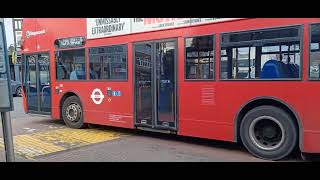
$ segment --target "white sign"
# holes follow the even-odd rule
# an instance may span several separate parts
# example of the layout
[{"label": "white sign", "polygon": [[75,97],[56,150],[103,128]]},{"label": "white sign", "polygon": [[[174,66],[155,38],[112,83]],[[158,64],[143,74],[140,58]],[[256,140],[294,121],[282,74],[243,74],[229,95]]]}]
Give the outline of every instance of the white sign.
[{"label": "white sign", "polygon": [[92,101],[96,104],[101,104],[104,98],[104,96],[101,90],[97,88],[95,89],[94,89],[91,95],[91,97]]},{"label": "white sign", "polygon": [[167,29],[181,27],[185,27],[194,25],[203,24],[214,22],[226,21],[230,20],[239,19],[241,18],[87,18],[87,39],[92,39],[106,37],[135,33],[151,31]]},{"label": "white sign", "polygon": [[87,39],[91,39],[105,37],[128,34],[131,32],[131,19],[129,18],[87,18]]},{"label": "white sign", "polygon": [[238,18],[191,18],[191,25],[205,24],[213,22],[227,21],[229,20],[240,19]]},{"label": "white sign", "polygon": [[190,18],[133,18],[132,23],[132,33],[143,32],[157,30],[172,28],[187,26],[190,26]]}]

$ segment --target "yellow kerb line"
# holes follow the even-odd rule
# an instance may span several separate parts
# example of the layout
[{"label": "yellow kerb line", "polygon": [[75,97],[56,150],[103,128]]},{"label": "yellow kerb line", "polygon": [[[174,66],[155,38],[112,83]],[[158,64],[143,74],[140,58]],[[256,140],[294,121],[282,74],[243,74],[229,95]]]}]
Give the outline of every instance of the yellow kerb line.
[{"label": "yellow kerb line", "polygon": [[[36,157],[71,149],[88,145],[102,142],[120,138],[121,136],[125,136],[126,134],[113,131],[109,130],[91,129],[76,129],[64,128],[62,129],[52,130],[21,135],[14,136],[14,149],[16,154],[28,159],[32,160]],[[3,141],[0,137],[0,148],[4,148]]]}]

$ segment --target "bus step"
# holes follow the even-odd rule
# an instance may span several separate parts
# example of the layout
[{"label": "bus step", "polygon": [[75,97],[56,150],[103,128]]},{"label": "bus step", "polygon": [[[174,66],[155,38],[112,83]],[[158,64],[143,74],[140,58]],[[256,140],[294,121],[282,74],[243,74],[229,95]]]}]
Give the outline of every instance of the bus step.
[{"label": "bus step", "polygon": [[176,134],[176,132],[171,130],[166,130],[156,129],[145,127],[136,127],[137,129],[147,131],[156,132],[168,134]]}]

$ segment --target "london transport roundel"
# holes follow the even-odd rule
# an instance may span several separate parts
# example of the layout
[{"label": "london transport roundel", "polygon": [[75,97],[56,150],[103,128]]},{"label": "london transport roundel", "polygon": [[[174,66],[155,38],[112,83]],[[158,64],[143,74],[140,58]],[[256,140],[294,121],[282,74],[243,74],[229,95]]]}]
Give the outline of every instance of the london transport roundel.
[{"label": "london transport roundel", "polygon": [[92,101],[96,104],[101,104],[104,98],[104,96],[101,90],[97,88],[93,90],[91,96]]}]

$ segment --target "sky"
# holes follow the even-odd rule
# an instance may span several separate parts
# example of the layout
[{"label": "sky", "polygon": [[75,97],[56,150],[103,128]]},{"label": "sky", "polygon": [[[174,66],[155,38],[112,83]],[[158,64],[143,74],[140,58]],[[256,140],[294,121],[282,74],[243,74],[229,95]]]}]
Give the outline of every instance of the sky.
[{"label": "sky", "polygon": [[13,46],[14,42],[13,31],[12,18],[4,18],[4,23],[6,35],[7,45],[8,48],[12,43]]}]

